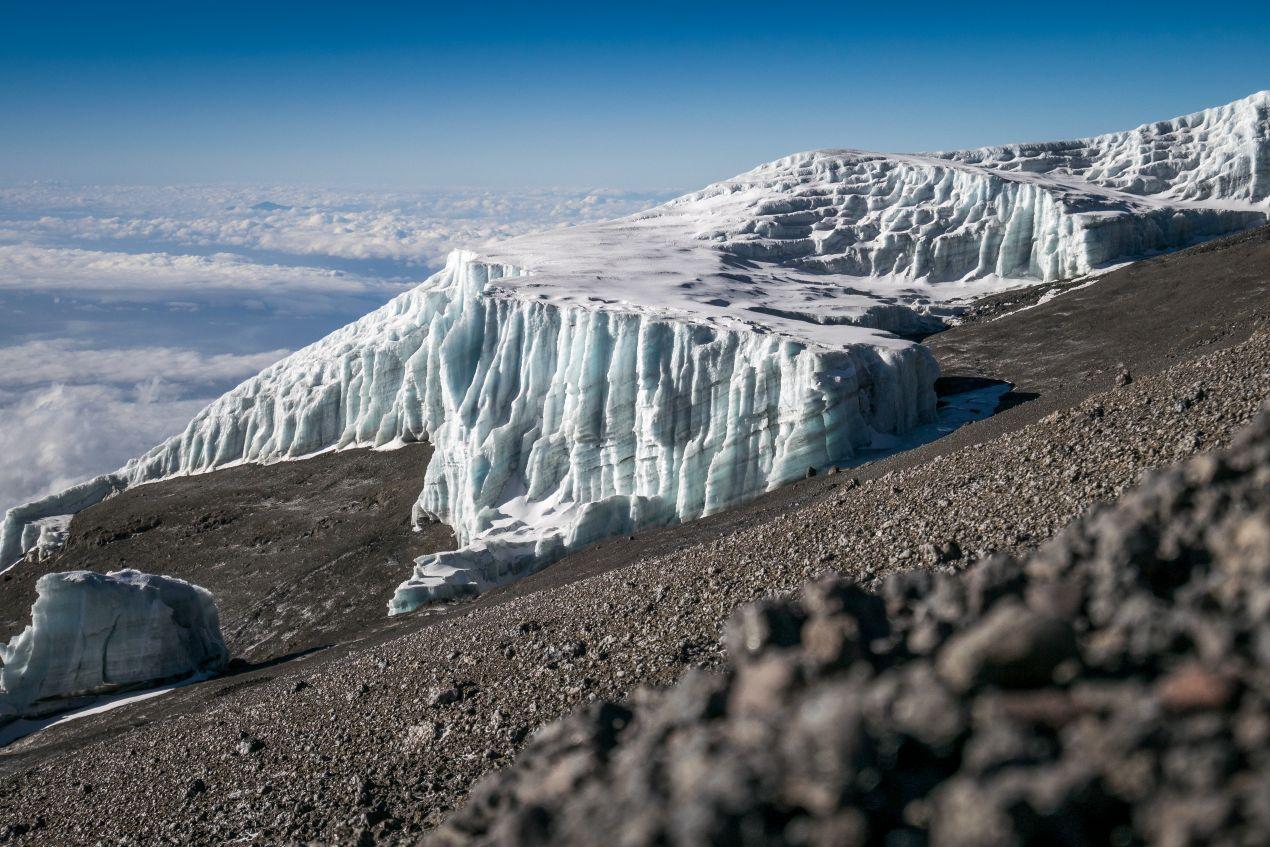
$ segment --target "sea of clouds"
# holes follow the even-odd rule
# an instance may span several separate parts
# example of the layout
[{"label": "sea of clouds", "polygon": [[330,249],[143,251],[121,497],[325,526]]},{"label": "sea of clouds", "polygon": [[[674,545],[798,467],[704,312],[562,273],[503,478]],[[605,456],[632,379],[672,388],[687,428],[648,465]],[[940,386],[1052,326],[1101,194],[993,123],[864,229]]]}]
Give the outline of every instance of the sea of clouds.
[{"label": "sea of clouds", "polygon": [[279,358],[375,308],[439,268],[449,250],[538,230],[630,214],[667,198],[669,193],[559,190],[498,191],[453,189],[422,192],[356,192],[288,187],[78,187],[40,184],[0,189],[0,511],[116,467],[179,430],[207,402]]}]

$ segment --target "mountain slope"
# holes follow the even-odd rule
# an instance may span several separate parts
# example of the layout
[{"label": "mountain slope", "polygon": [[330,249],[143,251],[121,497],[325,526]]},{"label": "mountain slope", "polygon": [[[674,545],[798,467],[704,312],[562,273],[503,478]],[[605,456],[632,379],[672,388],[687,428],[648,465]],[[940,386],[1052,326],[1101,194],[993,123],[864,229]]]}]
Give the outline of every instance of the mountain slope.
[{"label": "mountain slope", "polygon": [[[923,562],[925,544],[955,538],[969,558],[979,549],[1021,551],[1052,535],[1069,517],[1133,484],[1143,469],[1178,460],[1196,450],[1195,442],[1162,441],[1158,432],[1204,431],[1204,447],[1221,444],[1253,414],[1266,391],[1270,348],[1263,334],[1235,349],[1198,357],[1000,438],[980,436],[987,421],[969,426],[961,449],[928,463],[849,487],[845,474],[808,481],[837,487],[730,534],[715,534],[617,572],[519,594],[556,567],[458,607],[396,620],[397,633],[173,692],[158,698],[51,728],[8,749],[0,759],[0,805],[19,844],[140,841],[158,829],[180,842],[213,843],[246,836],[270,843],[418,843],[420,830],[434,825],[464,799],[476,777],[509,763],[532,730],[592,699],[631,697],[642,685],[671,683],[689,666],[719,661],[718,627],[738,603],[789,590],[830,566],[853,577],[883,574]],[[1179,403],[1199,381],[1208,394],[1193,406]],[[255,753],[234,754],[244,735],[263,744]]]},{"label": "mountain slope", "polygon": [[[19,565],[0,582],[0,638],[18,633],[26,623],[37,577],[50,570],[145,566],[206,585],[217,597],[227,642],[235,654],[258,662],[323,644],[344,642],[370,630],[383,614],[383,601],[410,572],[411,558],[454,545],[447,528],[432,524],[413,534],[406,523],[428,460],[426,444],[389,451],[348,450],[276,465],[249,465],[138,486],[78,514],[70,526],[68,546],[55,558]],[[1131,265],[1098,278],[1097,282],[1019,312],[1026,290],[999,295],[1001,319],[970,321],[927,340],[946,374],[1008,381],[1025,402],[926,445],[849,471],[862,481],[921,464],[1026,425],[1107,388],[1123,363],[1138,379],[1216,348],[1241,343],[1258,327],[1270,327],[1270,226]],[[551,567],[485,595],[490,603],[532,594],[744,531],[834,492],[844,476],[820,474],[695,522],[616,537],[571,554]]]}]

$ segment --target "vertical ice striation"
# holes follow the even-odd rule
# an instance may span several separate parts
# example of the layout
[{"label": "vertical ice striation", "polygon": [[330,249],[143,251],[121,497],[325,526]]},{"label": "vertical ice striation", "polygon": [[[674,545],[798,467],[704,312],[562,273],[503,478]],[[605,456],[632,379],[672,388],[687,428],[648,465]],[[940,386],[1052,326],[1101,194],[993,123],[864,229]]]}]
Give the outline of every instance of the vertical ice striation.
[{"label": "vertical ice striation", "polygon": [[698,236],[737,256],[825,273],[944,282],[992,277],[1003,280],[1050,280],[1083,275],[1106,263],[1135,258],[1265,222],[1270,214],[1270,91],[1264,91],[1230,104],[1123,132],[1072,141],[1019,144],[934,154],[890,154],[848,150],[820,150],[786,157],[650,210],[645,216],[685,216],[699,222]]},{"label": "vertical ice striation", "polygon": [[1072,141],[1016,144],[936,154],[943,158],[1005,172],[1041,174],[1056,178],[1068,177],[1131,195],[1177,201],[1265,204],[1270,196],[1270,89],[1231,103],[1124,131]]},{"label": "vertical ice striation", "polygon": [[72,705],[76,698],[177,680],[200,672],[218,670],[228,659],[213,598],[205,589],[175,578],[124,570],[108,574],[80,571],[46,574],[37,582],[38,598],[32,609],[32,623],[0,650],[0,721],[17,717],[34,717]]},{"label": "vertical ice striation", "polygon": [[855,151],[821,151],[790,156],[666,205],[708,203],[736,207],[731,220],[712,220],[700,234],[733,255],[754,261],[771,262],[816,273],[865,278],[895,278],[937,283],[981,279],[1049,281],[1085,275],[1103,264],[1174,248],[1266,221],[1267,213],[1247,206],[1157,202],[1092,185],[1042,178],[1026,172],[1004,172],[940,157],[862,153]]},{"label": "vertical ice striation", "polygon": [[421,558],[412,579],[398,589],[391,608],[403,612],[424,601],[475,592],[513,578],[587,543],[645,526],[695,518],[735,504],[818,467],[847,459],[881,433],[903,432],[933,417],[935,364],[925,349],[914,345],[855,345],[839,351],[818,350],[778,334],[715,328],[628,312],[564,308],[532,301],[464,296],[455,318],[428,339],[425,361],[446,363],[439,387],[424,389],[425,400],[445,404],[440,427],[429,431],[435,452],[417,508],[455,527],[462,549]]}]

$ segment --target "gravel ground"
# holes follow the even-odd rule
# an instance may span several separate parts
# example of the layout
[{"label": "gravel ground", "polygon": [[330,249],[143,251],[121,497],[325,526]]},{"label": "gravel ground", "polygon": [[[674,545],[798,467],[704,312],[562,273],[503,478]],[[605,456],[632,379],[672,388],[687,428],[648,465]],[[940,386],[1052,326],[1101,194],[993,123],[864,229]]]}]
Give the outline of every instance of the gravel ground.
[{"label": "gravel ground", "polygon": [[724,673],[691,672],[670,690],[592,705],[540,731],[511,767],[487,777],[430,842],[448,845],[759,845],[934,845],[1060,844],[1259,845],[1270,828],[1270,414],[1270,405],[1231,447],[1154,475],[1112,506],[1095,509],[1025,560],[993,555],[963,570],[920,568],[889,575],[875,592],[832,574],[808,586],[798,600],[767,600],[742,608],[727,625],[728,667]]},{"label": "gravel ground", "polygon": [[[622,698],[642,685],[670,685],[690,666],[719,666],[723,625],[737,605],[796,588],[829,567],[858,580],[943,561],[965,564],[992,551],[1020,552],[1042,542],[1094,503],[1115,497],[1147,470],[1224,444],[1253,414],[1270,387],[1270,340],[1259,334],[1241,344],[1093,397],[1014,432],[937,457],[917,467],[857,483],[844,472],[819,500],[729,535],[589,579],[488,605],[444,612],[430,625],[318,664],[290,662],[236,681],[199,685],[206,708],[164,711],[163,697],[118,716],[83,719],[7,748],[0,761],[0,833],[24,843],[413,843],[463,801],[476,778],[506,763],[531,732],[587,700]],[[61,738],[57,756],[39,754]]]}]

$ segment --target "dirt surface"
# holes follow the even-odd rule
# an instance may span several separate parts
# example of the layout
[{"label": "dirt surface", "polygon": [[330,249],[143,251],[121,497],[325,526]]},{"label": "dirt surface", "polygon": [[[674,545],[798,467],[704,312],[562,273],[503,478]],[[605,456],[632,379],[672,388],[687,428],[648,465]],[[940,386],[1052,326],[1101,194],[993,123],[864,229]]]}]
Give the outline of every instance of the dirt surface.
[{"label": "dirt surface", "polygon": [[1009,382],[1026,397],[1063,399],[1067,395],[1105,388],[1124,365],[1133,373],[1153,373],[1199,352],[1244,340],[1253,327],[1265,322],[1270,311],[1270,226],[1133,264],[1092,280],[1057,288],[1059,295],[1041,305],[1029,304],[1027,291],[986,298],[969,322],[926,340],[946,375],[989,377]]},{"label": "dirt surface", "polygon": [[35,582],[42,573],[78,569],[105,571],[127,567],[179,577],[210,589],[217,600],[225,640],[233,656],[257,662],[350,639],[382,622],[394,587],[410,575],[413,558],[427,552],[454,548],[455,541],[449,528],[437,523],[413,533],[408,520],[432,451],[419,443],[391,451],[354,450],[264,466],[249,465],[137,487],[87,509],[72,520],[68,544],[61,553],[43,562],[24,562],[5,574],[0,585],[0,638],[8,639],[29,623]]}]

